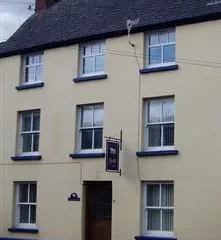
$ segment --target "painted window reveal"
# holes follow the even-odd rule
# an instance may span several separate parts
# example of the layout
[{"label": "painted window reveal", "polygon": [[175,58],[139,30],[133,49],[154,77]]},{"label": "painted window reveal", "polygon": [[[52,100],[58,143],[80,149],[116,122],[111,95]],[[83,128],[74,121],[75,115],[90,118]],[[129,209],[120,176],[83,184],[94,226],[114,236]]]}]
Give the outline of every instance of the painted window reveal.
[{"label": "painted window reveal", "polygon": [[162,149],[168,149],[173,148],[174,144],[174,127],[175,123],[174,104],[174,97],[170,97],[166,98],[162,98],[148,99],[145,103],[145,149],[149,150],[154,149],[152,150],[157,150],[157,148]]},{"label": "painted window reveal", "polygon": [[160,183],[156,182],[157,183],[153,182],[149,183],[145,183],[144,186],[144,230],[145,234],[172,234],[174,225],[174,184],[171,182],[164,182]]},{"label": "painted window reveal", "polygon": [[36,182],[20,182],[22,183],[17,183],[15,184],[16,190],[16,208],[15,217],[16,227],[36,227],[36,214],[37,194],[37,186]]},{"label": "painted window reveal", "polygon": [[43,81],[43,53],[35,53],[37,54],[33,54],[24,56],[24,79],[22,83],[23,84],[31,84],[41,82]]},{"label": "painted window reveal", "polygon": [[40,110],[34,110],[32,111],[25,111],[20,113],[20,118],[21,122],[20,127],[21,127],[20,132],[20,153],[23,154],[38,153],[39,149],[39,145],[40,127]]},{"label": "painted window reveal", "polygon": [[147,67],[150,66],[170,65],[175,63],[176,53],[175,54],[176,42],[175,29],[170,30],[172,29],[168,30],[157,32],[152,33],[148,35],[147,40],[147,51],[146,56],[148,56],[147,61]]},{"label": "painted window reveal", "polygon": [[104,73],[104,69],[105,43],[104,41],[99,41],[101,42],[88,43],[90,44],[82,45],[81,48],[81,66],[80,73],[83,77],[84,76],[96,75]]},{"label": "painted window reveal", "polygon": [[96,104],[94,105],[89,105],[81,106],[79,110],[80,116],[80,130],[79,128],[80,134],[80,144],[79,142],[81,152],[91,152],[93,149],[93,152],[98,151],[98,152],[102,150],[103,136],[103,127],[104,111],[103,104]]}]

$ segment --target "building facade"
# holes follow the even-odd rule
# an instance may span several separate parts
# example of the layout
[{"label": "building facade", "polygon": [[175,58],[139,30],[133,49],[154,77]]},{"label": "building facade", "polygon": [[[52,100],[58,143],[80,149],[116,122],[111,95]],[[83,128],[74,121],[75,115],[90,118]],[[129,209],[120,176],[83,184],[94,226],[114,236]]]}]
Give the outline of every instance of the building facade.
[{"label": "building facade", "polygon": [[[35,21],[40,21],[40,26],[47,26],[47,17],[53,18],[65,4],[71,22],[68,0],[60,0],[49,8],[35,14],[4,44],[0,51],[0,93],[1,97],[0,114],[0,150],[1,154],[0,173],[0,239],[13,239],[116,240],[140,239],[219,240],[221,233],[221,212],[220,208],[221,194],[215,186],[221,181],[220,166],[221,119],[220,96],[221,57],[218,49],[221,38],[221,4],[203,2],[204,9],[191,12],[192,8],[198,7],[201,3],[177,1],[176,8],[185,7],[185,20],[180,9],[179,18],[175,15],[173,21],[158,18],[160,23],[142,24],[142,15],[136,7],[135,16],[140,18],[140,22],[131,36],[129,44],[126,29],[126,20],[129,15],[125,14],[122,29],[108,33],[109,25],[98,35],[93,35],[93,28],[89,35],[83,39],[73,37],[73,42],[62,35],[64,42],[51,40],[47,35],[49,43],[36,41],[35,45],[25,45],[33,31],[28,24],[34,27]],[[122,148],[119,155],[121,173],[109,172],[105,171],[106,155],[106,137],[119,138],[122,130]],[[80,6],[87,7],[87,1],[76,2]],[[165,11],[175,13],[169,7],[172,1],[167,1],[169,5]],[[98,12],[109,11],[101,5]],[[23,35],[24,42],[15,43]],[[106,21],[101,13],[100,21]],[[188,13],[188,7],[192,7]]]}]

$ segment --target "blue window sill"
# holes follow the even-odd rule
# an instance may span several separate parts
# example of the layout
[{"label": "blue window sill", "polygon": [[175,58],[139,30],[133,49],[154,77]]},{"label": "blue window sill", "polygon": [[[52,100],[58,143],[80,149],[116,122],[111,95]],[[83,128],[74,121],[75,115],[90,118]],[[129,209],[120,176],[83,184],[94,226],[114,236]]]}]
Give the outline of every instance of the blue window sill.
[{"label": "blue window sill", "polygon": [[13,156],[10,158],[14,161],[24,161],[37,160],[41,160],[41,155],[31,155],[23,156],[15,155],[17,156]]},{"label": "blue window sill", "polygon": [[74,153],[76,154],[72,154],[68,155],[73,159],[80,158],[82,159],[83,158],[101,158],[105,157],[105,153]]},{"label": "blue window sill", "polygon": [[177,240],[177,238],[175,237],[171,237],[173,236],[169,237],[165,237],[159,236],[161,237],[155,236],[135,236],[135,239],[138,240]]},{"label": "blue window sill", "polygon": [[45,86],[44,85],[44,83],[42,82],[38,83],[28,84],[25,84],[14,87],[18,90],[23,90],[37,88]]},{"label": "blue window sill", "polygon": [[10,232],[17,233],[33,233],[34,234],[39,232],[39,230],[34,228],[35,229],[27,228],[8,228],[9,233]]},{"label": "blue window sill", "polygon": [[159,151],[142,151],[136,152],[136,155],[139,157],[154,156],[169,155],[178,155],[178,150],[161,150]]},{"label": "blue window sill", "polygon": [[101,75],[97,75],[85,77],[81,77],[75,78],[72,80],[75,82],[83,82],[95,80],[103,80],[107,78],[107,74],[103,74]]},{"label": "blue window sill", "polygon": [[168,66],[154,67],[152,68],[140,69],[140,74],[146,74],[155,72],[170,71],[174,70],[178,70],[179,66],[177,65],[172,65]]}]

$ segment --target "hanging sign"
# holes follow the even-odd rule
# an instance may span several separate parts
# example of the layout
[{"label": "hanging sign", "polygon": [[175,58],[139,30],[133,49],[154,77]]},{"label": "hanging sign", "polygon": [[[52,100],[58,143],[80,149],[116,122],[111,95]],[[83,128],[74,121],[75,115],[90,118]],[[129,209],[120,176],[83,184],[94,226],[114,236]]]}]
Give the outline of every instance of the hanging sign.
[{"label": "hanging sign", "polygon": [[111,140],[107,139],[109,140],[106,140],[106,171],[117,172],[119,172],[119,141],[115,141]]}]

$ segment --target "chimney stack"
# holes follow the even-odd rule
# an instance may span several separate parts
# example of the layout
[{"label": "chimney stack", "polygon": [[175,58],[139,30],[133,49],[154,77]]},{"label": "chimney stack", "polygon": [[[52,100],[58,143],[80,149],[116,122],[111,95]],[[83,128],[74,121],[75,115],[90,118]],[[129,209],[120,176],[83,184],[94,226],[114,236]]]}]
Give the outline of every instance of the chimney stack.
[{"label": "chimney stack", "polygon": [[59,0],[36,0],[36,4],[35,11],[38,12],[39,12],[46,9],[52,5]]}]

